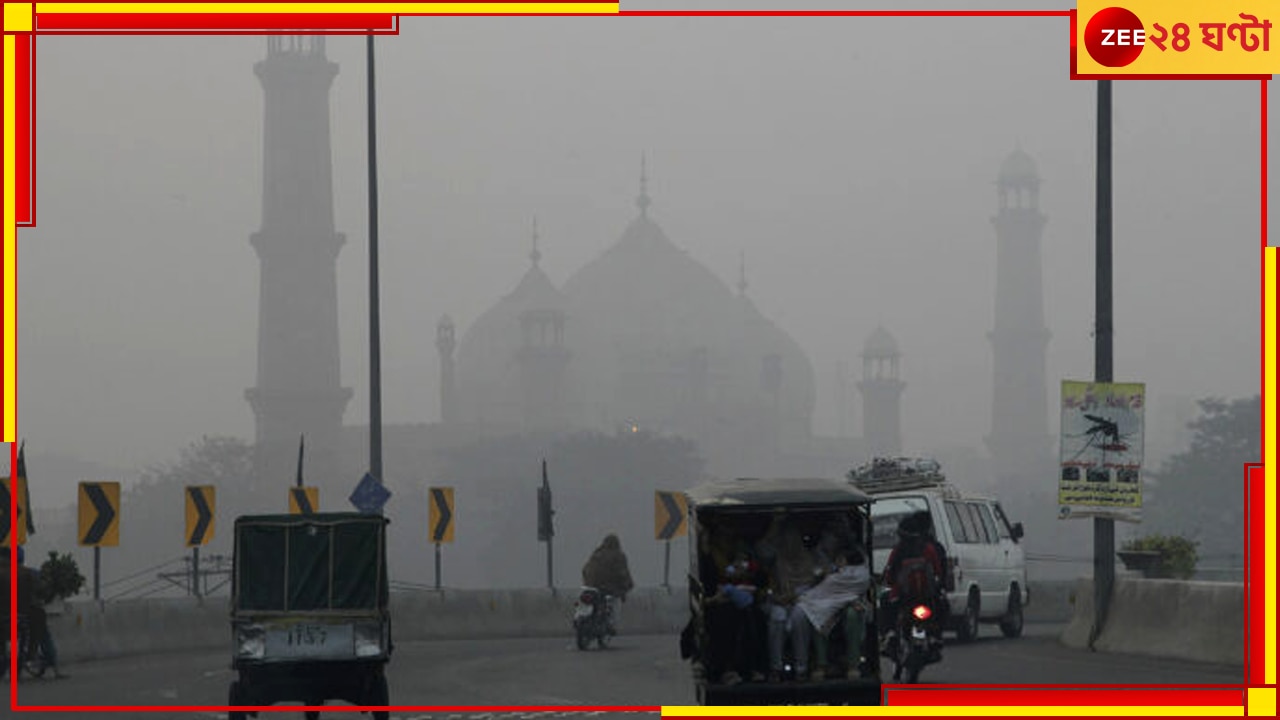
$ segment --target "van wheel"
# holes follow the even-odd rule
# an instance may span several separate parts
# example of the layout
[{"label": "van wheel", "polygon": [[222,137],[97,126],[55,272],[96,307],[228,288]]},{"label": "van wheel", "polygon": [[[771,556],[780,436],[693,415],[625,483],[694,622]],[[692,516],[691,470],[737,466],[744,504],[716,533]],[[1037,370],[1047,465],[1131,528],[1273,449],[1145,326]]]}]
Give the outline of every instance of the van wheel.
[{"label": "van wheel", "polygon": [[976,639],[979,633],[980,603],[980,596],[975,589],[971,589],[969,594],[964,615],[961,624],[957,629],[957,638],[963,642],[970,642]]},{"label": "van wheel", "polygon": [[1006,638],[1016,638],[1021,636],[1023,629],[1024,621],[1022,608],[1021,595],[1020,589],[1016,585],[1011,587],[1007,613],[1000,621],[1000,630]]}]

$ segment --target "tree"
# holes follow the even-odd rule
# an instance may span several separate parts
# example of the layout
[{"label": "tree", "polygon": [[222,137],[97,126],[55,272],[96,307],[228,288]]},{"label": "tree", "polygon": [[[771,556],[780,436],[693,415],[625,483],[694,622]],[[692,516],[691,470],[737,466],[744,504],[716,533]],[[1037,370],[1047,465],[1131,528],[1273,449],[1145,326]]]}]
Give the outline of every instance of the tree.
[{"label": "tree", "polygon": [[1193,433],[1190,447],[1166,460],[1159,470],[1151,473],[1153,489],[1145,513],[1144,524],[1169,534],[1181,535],[1198,543],[1201,558],[1210,560],[1209,564],[1240,556],[1243,545],[1244,510],[1243,493],[1243,465],[1261,461],[1261,400],[1259,396],[1234,400],[1208,399],[1199,401],[1201,414],[1187,426]]},{"label": "tree", "polygon": [[69,554],[60,554],[55,551],[50,551],[49,556],[42,565],[39,572],[39,582],[35,590],[38,601],[43,605],[77,595],[83,588],[86,581],[73,557]]},{"label": "tree", "polygon": [[120,544],[131,549],[127,554],[112,553],[103,558],[104,598],[119,593],[140,594],[150,589],[145,583],[156,580],[155,572],[148,571],[136,580],[118,586],[105,584],[111,579],[129,576],[166,563],[164,571],[178,570],[183,557],[191,554],[185,546],[185,486],[212,485],[217,487],[214,534],[211,543],[201,548],[201,554],[207,563],[216,555],[229,555],[231,548],[230,536],[234,518],[247,512],[260,512],[267,507],[280,508],[286,500],[282,489],[272,498],[263,498],[252,492],[253,464],[253,446],[235,437],[203,436],[180,451],[176,460],[153,465],[140,474],[138,483],[129,488],[121,502]]}]

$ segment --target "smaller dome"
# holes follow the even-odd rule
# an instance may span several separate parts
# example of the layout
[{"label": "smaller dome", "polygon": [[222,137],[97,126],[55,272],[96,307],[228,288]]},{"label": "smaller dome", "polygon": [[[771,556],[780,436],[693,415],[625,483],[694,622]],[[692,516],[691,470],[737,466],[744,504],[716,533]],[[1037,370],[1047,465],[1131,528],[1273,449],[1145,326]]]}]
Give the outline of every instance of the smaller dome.
[{"label": "smaller dome", "polygon": [[999,180],[1004,182],[1013,181],[1038,180],[1039,178],[1035,161],[1024,151],[1019,146],[1005,158],[1000,167]]},{"label": "smaller dome", "polygon": [[878,326],[867,339],[864,345],[863,357],[896,357],[900,355],[898,344],[891,334],[881,326]]}]

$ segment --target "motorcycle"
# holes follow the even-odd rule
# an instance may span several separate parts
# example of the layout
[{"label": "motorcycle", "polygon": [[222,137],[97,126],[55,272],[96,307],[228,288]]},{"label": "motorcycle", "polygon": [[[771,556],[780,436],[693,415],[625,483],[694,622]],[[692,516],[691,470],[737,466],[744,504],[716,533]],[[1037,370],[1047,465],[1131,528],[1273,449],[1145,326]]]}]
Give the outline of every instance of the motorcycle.
[{"label": "motorcycle", "polygon": [[574,607],[573,622],[576,634],[577,648],[586,651],[594,639],[598,645],[602,649],[606,647],[611,637],[616,634],[613,624],[610,597],[598,589],[590,587],[583,587]]},{"label": "motorcycle", "polygon": [[[19,675],[26,674],[38,679],[42,678],[50,666],[44,656],[43,649],[40,644],[30,642],[31,638],[30,626],[25,616],[20,615],[18,619],[18,647],[23,650],[19,653],[18,664]],[[0,673],[0,677],[7,679],[10,666],[10,659],[13,648],[11,640],[5,637],[4,669]]]},{"label": "motorcycle", "polygon": [[895,625],[885,639],[884,655],[892,660],[895,665],[893,680],[901,680],[905,670],[906,684],[918,683],[921,670],[927,665],[941,661],[941,633],[937,625],[936,610],[933,603],[927,602],[902,603]]}]

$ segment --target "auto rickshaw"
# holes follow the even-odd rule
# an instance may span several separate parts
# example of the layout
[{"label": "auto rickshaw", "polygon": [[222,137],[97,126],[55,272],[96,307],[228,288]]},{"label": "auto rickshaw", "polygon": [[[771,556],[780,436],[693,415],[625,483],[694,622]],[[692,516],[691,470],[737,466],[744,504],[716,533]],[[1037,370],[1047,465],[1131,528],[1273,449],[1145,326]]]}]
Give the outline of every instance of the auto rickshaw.
[{"label": "auto rickshaw", "polygon": [[[239,677],[230,684],[230,706],[258,706],[297,701],[309,706],[321,706],[328,700],[342,700],[362,707],[390,705],[385,668],[392,651],[386,552],[386,517],[354,513],[321,513],[317,514],[241,516],[235,522],[231,621],[234,669]],[[241,720],[258,712],[231,710],[229,720]],[[374,720],[387,720],[389,710],[372,710]],[[319,717],[319,711],[307,710],[308,720]]]},{"label": "auto rickshaw", "polygon": [[[837,624],[827,636],[829,657],[810,656],[809,667],[831,666],[834,658],[859,658],[856,668],[848,663],[829,679],[739,677],[727,682],[711,665],[726,657],[742,657],[742,651],[761,653],[768,663],[767,634],[769,594],[762,586],[755,591],[753,603],[733,623],[758,623],[747,636],[756,640],[739,640],[741,626],[714,633],[708,620],[725,601],[718,582],[722,572],[713,558],[713,537],[726,532],[738,548],[759,548],[775,525],[790,522],[804,528],[806,547],[833,522],[845,528],[843,543],[857,547],[850,555],[865,554],[872,545],[871,506],[873,499],[844,480],[826,479],[741,479],[708,483],[686,491],[691,558],[688,579],[691,619],[681,638],[681,655],[692,661],[697,702],[704,705],[881,704],[880,639],[876,619],[879,590],[875,576],[869,577],[864,594],[856,595],[858,606],[864,609],[861,649],[851,652],[844,646],[844,625],[855,615],[840,612]],[[756,646],[715,647],[723,643],[753,642]]]}]

